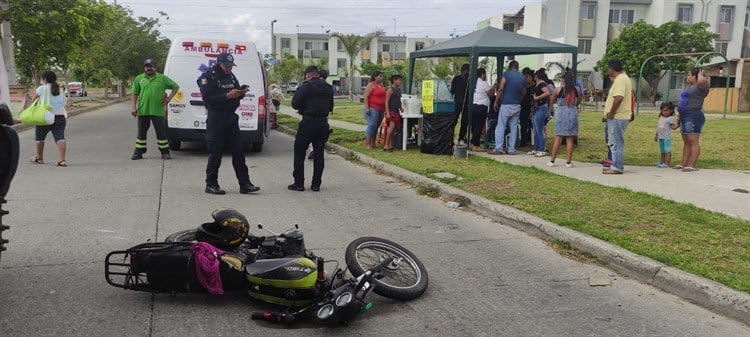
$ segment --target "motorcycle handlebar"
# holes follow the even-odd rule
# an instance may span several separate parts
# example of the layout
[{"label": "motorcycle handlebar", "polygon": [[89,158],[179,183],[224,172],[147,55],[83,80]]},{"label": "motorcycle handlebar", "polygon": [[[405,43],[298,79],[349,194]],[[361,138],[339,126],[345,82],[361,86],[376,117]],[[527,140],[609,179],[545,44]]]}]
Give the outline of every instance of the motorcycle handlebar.
[{"label": "motorcycle handlebar", "polygon": [[282,313],[260,312],[251,312],[251,319],[254,320],[271,321],[269,322],[279,323],[290,324],[294,322],[295,318],[293,314],[287,313]]}]

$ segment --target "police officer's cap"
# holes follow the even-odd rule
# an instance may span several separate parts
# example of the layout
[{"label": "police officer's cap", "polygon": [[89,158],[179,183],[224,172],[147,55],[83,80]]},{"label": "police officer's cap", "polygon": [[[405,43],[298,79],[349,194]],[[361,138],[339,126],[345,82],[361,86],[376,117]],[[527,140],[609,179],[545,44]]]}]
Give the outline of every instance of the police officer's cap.
[{"label": "police officer's cap", "polygon": [[217,58],[217,62],[221,63],[225,63],[234,67],[238,66],[234,63],[234,58],[231,54],[227,53],[220,53]]},{"label": "police officer's cap", "polygon": [[312,73],[319,73],[319,70],[317,66],[313,65],[310,65],[306,67],[304,71],[305,74]]}]

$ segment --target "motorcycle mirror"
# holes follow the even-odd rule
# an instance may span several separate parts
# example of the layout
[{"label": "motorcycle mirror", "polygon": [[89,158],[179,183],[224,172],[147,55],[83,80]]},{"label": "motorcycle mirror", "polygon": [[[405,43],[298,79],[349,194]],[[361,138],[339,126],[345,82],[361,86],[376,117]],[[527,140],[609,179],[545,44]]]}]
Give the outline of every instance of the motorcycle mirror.
[{"label": "motorcycle mirror", "polygon": [[272,231],[263,227],[263,225],[259,223],[258,226],[259,229],[264,230],[274,235],[278,236],[279,234]]}]

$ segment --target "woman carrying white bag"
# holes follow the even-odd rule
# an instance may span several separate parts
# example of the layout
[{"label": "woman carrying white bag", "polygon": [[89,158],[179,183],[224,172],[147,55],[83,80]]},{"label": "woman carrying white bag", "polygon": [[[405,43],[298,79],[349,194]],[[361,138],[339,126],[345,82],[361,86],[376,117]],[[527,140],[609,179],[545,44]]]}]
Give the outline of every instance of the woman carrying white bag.
[{"label": "woman carrying white bag", "polygon": [[52,111],[54,115],[54,123],[50,125],[36,126],[35,131],[36,154],[29,159],[33,163],[40,164],[44,163],[43,151],[47,134],[51,131],[59,152],[59,160],[56,165],[64,167],[68,166],[65,159],[66,151],[66,143],[64,135],[66,124],[67,112],[65,108],[64,100],[65,96],[57,82],[57,76],[51,71],[46,71],[42,73],[42,85],[37,88],[32,97],[32,101],[38,98],[44,101],[49,97],[48,102],[52,107]]}]

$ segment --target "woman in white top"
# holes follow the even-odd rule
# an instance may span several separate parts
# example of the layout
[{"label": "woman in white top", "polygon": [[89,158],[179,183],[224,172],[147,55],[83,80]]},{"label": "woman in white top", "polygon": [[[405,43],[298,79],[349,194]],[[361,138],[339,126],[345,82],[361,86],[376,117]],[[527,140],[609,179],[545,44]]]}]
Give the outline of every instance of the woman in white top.
[{"label": "woman in white top", "polygon": [[482,132],[485,124],[490,103],[489,95],[493,93],[494,89],[490,87],[490,86],[486,80],[487,77],[485,68],[477,68],[477,81],[473,98],[472,112],[471,117],[471,150],[474,151],[484,152],[484,148],[480,144]]},{"label": "woman in white top", "polygon": [[59,160],[56,166],[66,167],[67,165],[65,158],[66,150],[66,144],[64,134],[66,124],[67,112],[65,108],[64,95],[60,86],[57,82],[57,76],[51,71],[46,71],[42,73],[42,85],[37,88],[32,97],[32,101],[37,98],[44,99],[45,95],[49,98],[49,103],[52,107],[52,111],[55,116],[53,125],[36,126],[35,134],[36,150],[36,154],[30,158],[31,163],[44,164],[43,153],[46,135],[51,131],[59,152]]}]

